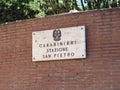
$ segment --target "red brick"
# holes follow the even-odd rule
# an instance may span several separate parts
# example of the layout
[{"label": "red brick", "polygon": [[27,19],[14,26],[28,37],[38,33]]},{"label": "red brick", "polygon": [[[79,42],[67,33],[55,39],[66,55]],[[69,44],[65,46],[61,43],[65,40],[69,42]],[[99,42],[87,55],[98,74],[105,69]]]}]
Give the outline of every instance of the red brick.
[{"label": "red brick", "polygon": [[[90,11],[71,14],[67,14],[48,16],[43,18],[39,18],[24,20],[23,21],[11,22],[7,24],[4,24],[0,25],[0,90],[120,90],[120,34],[120,8],[112,8],[114,9],[109,9]],[[41,62],[32,62],[32,32],[34,31],[38,31],[59,28],[70,27],[74,26],[78,26],[79,25],[85,25],[86,27],[87,58],[84,59],[60,60]]]}]

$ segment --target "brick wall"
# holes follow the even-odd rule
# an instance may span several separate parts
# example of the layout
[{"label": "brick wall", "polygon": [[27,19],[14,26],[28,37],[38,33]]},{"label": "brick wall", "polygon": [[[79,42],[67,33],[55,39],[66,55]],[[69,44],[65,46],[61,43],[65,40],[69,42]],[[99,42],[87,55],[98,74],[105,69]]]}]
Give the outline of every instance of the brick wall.
[{"label": "brick wall", "polygon": [[[71,14],[56,15],[52,16],[48,16],[44,18],[39,18],[20,21],[0,25],[0,90],[120,90],[120,8],[114,8],[112,9],[99,10],[93,11],[83,12]],[[32,32],[34,31],[38,31],[57,28],[60,28],[76,26],[80,26],[81,25],[85,25],[87,29],[86,31],[87,45],[87,59],[67,60],[48,61],[44,62],[32,62]]]}]

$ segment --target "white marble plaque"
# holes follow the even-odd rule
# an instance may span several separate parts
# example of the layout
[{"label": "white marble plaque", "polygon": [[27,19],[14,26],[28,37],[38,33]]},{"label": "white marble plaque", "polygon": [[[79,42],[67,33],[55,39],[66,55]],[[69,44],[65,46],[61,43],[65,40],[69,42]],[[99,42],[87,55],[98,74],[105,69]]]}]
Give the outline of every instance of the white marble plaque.
[{"label": "white marble plaque", "polygon": [[73,59],[86,58],[86,45],[85,30],[85,26],[78,26],[74,27],[62,28],[49,30],[33,32],[32,35],[32,61],[39,61],[56,60],[60,60]]}]

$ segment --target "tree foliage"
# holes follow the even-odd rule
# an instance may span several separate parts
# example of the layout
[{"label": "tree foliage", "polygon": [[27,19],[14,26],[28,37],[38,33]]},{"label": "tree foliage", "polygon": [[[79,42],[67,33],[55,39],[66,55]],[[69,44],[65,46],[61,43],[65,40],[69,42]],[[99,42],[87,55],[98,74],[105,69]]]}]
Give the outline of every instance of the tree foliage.
[{"label": "tree foliage", "polygon": [[12,21],[25,19],[39,17],[48,15],[57,14],[61,13],[68,12],[71,10],[75,9],[79,11],[90,10],[95,9],[108,8],[119,7],[120,5],[120,0],[0,0],[0,23],[2,23]]}]

